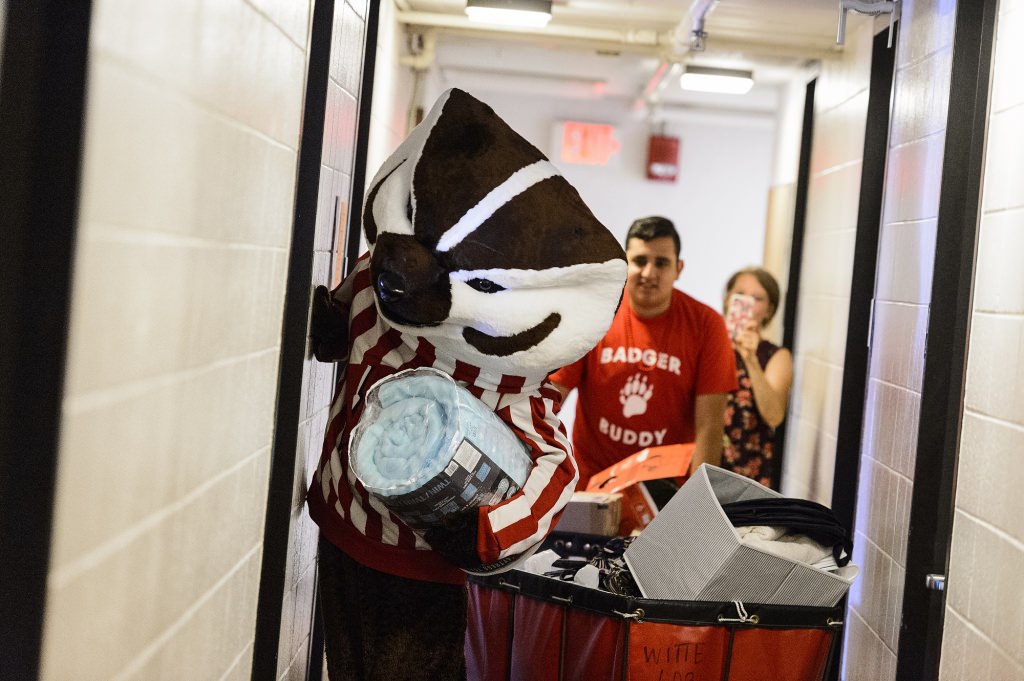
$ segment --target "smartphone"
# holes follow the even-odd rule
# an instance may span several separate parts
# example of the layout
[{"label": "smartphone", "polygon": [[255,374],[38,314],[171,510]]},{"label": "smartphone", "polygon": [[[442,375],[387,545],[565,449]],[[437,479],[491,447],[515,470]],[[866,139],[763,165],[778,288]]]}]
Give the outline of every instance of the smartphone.
[{"label": "smartphone", "polygon": [[729,298],[727,305],[725,319],[727,329],[731,338],[734,340],[753,318],[753,311],[755,300],[753,296],[733,293]]}]

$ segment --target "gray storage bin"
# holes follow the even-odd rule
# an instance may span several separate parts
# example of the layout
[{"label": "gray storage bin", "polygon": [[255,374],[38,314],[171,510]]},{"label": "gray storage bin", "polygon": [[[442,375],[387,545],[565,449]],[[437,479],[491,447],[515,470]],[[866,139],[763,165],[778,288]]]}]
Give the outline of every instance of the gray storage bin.
[{"label": "gray storage bin", "polygon": [[775,604],[832,607],[840,601],[860,571],[855,565],[849,564],[831,573],[762,550],[741,542],[721,505],[741,500],[783,496],[750,479],[720,468],[703,464],[626,550],[624,556],[644,597],[650,599],[714,601],[738,601]]}]

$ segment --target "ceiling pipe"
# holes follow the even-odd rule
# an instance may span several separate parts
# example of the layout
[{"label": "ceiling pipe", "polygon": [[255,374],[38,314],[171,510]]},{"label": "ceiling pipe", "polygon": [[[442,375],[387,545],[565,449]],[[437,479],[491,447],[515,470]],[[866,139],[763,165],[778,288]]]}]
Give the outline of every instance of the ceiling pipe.
[{"label": "ceiling pipe", "polygon": [[[646,84],[634,106],[634,110],[644,106],[653,109],[660,100],[660,95],[672,77],[678,76],[684,56],[690,51],[704,51],[707,35],[704,29],[706,17],[717,4],[717,0],[695,0],[687,14],[672,32],[672,40],[669,48],[660,55],[661,62],[655,72]],[[680,38],[688,28],[688,40],[684,43]]]},{"label": "ceiling pipe", "polygon": [[705,22],[706,17],[717,3],[717,0],[695,0],[690,10],[689,15],[692,19],[692,29],[690,30],[688,43],[691,50],[696,51],[704,51],[706,47],[707,34],[704,30]]},{"label": "ceiling pipe", "polygon": [[473,34],[485,37],[497,33],[509,34],[505,37],[519,37],[545,40],[560,39],[600,44],[604,48],[610,47],[649,50],[658,49],[671,40],[671,35],[649,30],[622,30],[549,24],[541,29],[525,27],[489,25],[485,28],[472,22],[464,15],[431,13],[427,12],[405,11],[399,9],[396,13],[396,20],[404,25],[443,28],[462,33]]}]

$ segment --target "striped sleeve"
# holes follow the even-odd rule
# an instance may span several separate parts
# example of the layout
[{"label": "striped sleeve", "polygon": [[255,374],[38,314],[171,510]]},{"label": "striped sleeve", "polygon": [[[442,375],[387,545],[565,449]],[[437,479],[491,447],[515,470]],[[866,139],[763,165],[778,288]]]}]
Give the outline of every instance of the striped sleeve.
[{"label": "striped sleeve", "polygon": [[579,475],[565,431],[555,413],[556,400],[544,394],[520,398],[511,404],[499,408],[496,412],[528,447],[535,464],[524,486],[519,492],[500,504],[481,508],[477,545],[478,552],[484,564],[490,564],[507,557],[524,553],[536,547],[550,532],[564,507],[572,496]]}]

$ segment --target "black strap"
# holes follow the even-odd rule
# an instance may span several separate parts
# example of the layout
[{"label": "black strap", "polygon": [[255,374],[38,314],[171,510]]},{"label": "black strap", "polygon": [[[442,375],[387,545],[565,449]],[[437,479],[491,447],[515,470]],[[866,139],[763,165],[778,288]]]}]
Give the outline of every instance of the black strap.
[{"label": "black strap", "polygon": [[802,499],[774,498],[751,499],[723,504],[721,505],[731,523],[736,527],[747,526],[764,526],[781,527],[793,533],[804,535],[824,546],[831,547],[837,565],[841,567],[849,563],[853,548],[853,543],[848,531],[840,523],[831,509],[812,501]]}]

